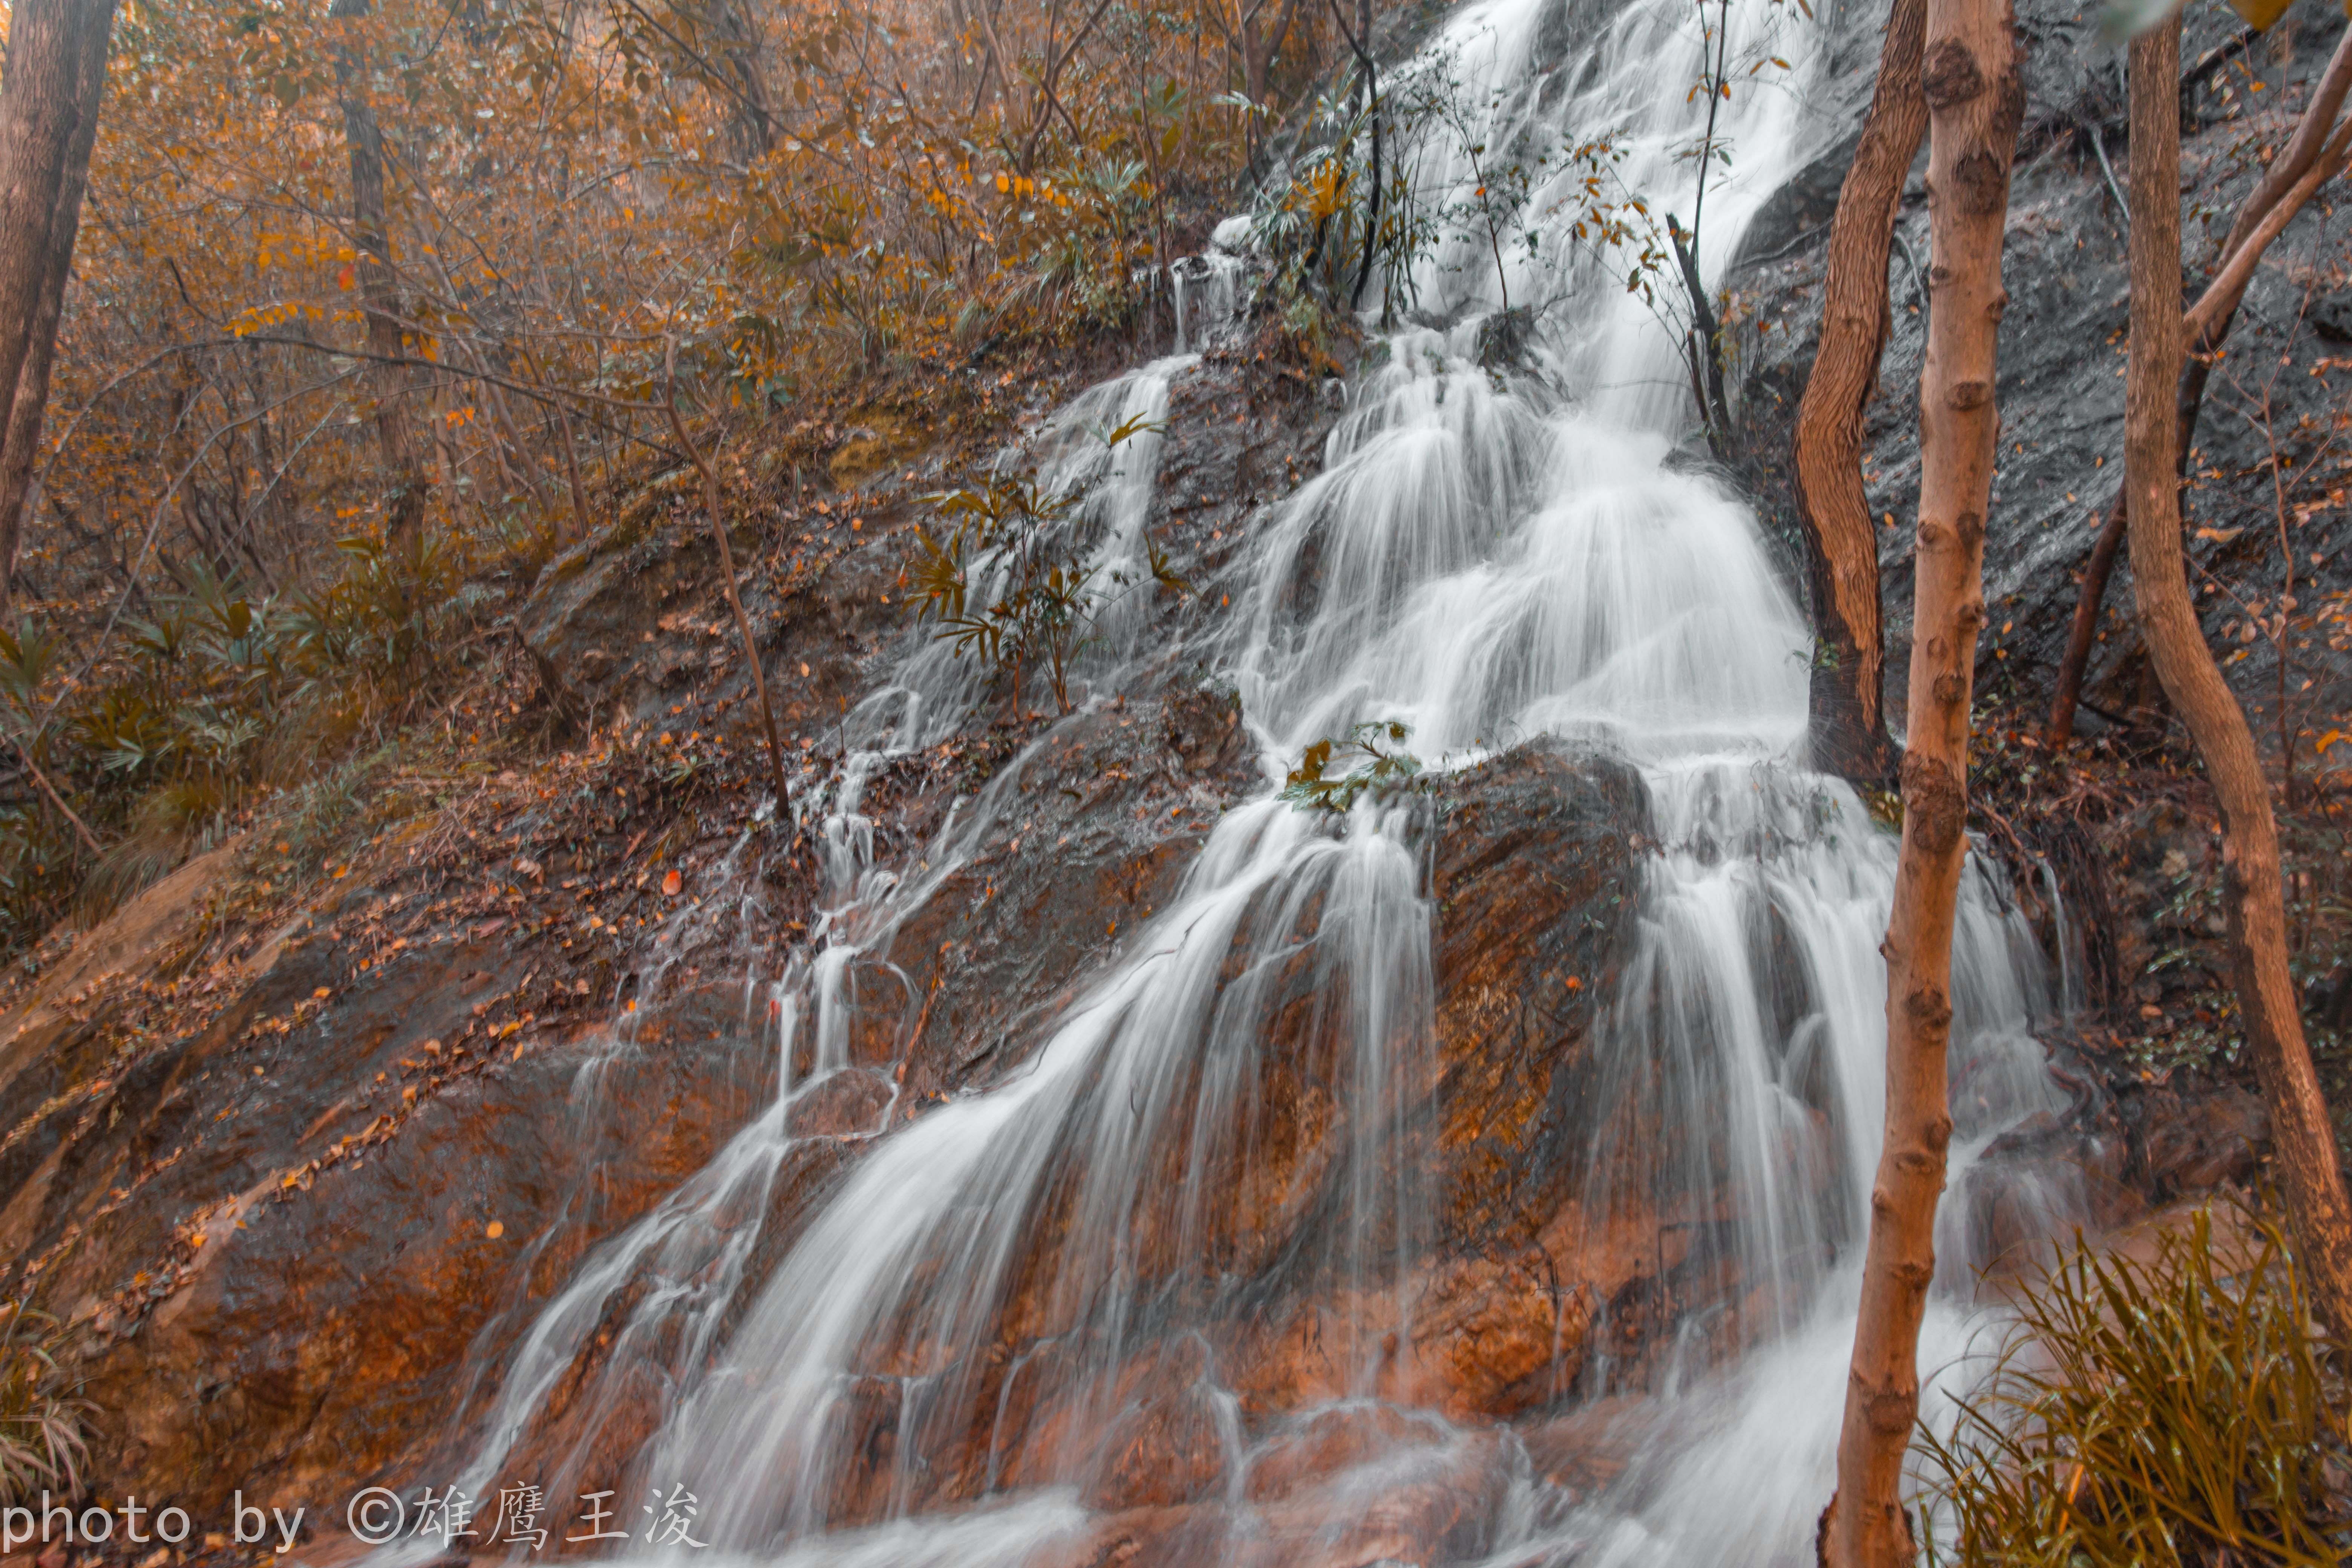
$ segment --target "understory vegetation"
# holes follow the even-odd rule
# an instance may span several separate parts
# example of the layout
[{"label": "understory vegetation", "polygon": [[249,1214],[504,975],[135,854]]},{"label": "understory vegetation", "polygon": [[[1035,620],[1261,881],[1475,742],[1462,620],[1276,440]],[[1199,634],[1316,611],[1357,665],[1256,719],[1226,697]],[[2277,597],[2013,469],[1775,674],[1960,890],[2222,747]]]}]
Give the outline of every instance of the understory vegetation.
[{"label": "understory vegetation", "polygon": [[21,1300],[0,1300],[0,1504],[28,1500],[40,1489],[54,1488],[68,1498],[79,1493],[81,1468],[88,1459],[87,1422],[91,1412],[68,1369],[71,1354],[66,1326]]},{"label": "understory vegetation", "polygon": [[[1060,7],[745,6],[724,0],[491,0],[221,5],[133,0],[117,24],[79,245],[0,655],[0,947],[25,949],[58,920],[86,919],[252,821],[257,805],[415,731],[453,738],[477,728],[513,604],[557,553],[611,528],[618,495],[679,464],[666,405],[721,426],[756,420],[794,432],[794,499],[876,407],[916,408],[929,427],[994,423],[1001,395],[1039,366],[1148,350],[1171,330],[1166,261],[1192,249],[1331,69],[1337,31],[1324,9],[1234,0]],[[1014,652],[1063,670],[1102,588],[1057,559],[1019,601]],[[973,606],[991,647],[1005,607]],[[965,526],[940,548],[984,548]]]},{"label": "understory vegetation", "polygon": [[1967,1564],[2266,1564],[2299,1568],[2340,1563],[2352,1547],[2352,1436],[2345,1428],[2345,1369],[2338,1348],[2316,1331],[2287,1239],[2274,1220],[2246,1210],[2214,1212],[2200,1208],[2182,1225],[2142,1238],[2145,1250],[2076,1247],[2027,1279],[2016,1297],[2014,1322],[1980,1391],[1962,1402],[1948,1434],[1923,1433],[1918,1450],[1929,1561]]}]

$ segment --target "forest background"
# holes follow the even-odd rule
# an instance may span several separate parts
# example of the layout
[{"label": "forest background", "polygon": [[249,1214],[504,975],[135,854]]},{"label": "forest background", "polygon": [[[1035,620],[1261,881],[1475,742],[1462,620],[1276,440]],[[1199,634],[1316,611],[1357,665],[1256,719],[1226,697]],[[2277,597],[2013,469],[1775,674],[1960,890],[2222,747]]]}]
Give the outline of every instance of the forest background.
[{"label": "forest background", "polygon": [[591,532],[617,477],[680,461],[686,418],[751,412],[802,438],[812,476],[847,408],[900,400],[938,427],[990,406],[1018,365],[1129,353],[1171,329],[1166,259],[1198,247],[1238,177],[1328,70],[1349,17],[1303,0],[743,4],[741,0],[131,0],[119,8],[53,366],[31,364],[9,439],[0,549],[10,560],[0,670],[0,944],[19,949],[66,915],[98,913],[236,826],[247,805],[420,724],[463,744],[497,615],[562,548]]}]

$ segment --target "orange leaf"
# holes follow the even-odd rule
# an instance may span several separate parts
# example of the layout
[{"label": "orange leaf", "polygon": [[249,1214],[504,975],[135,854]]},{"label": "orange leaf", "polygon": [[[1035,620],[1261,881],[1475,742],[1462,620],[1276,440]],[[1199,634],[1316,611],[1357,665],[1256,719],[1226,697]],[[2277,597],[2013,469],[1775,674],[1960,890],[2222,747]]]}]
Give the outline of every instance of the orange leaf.
[{"label": "orange leaf", "polygon": [[355,270],[352,266],[347,265],[341,268],[337,275],[337,280],[340,288],[347,292],[355,287]]},{"label": "orange leaf", "polygon": [[662,885],[663,893],[669,897],[676,897],[679,893],[682,883],[680,873],[675,868],[665,875]]}]

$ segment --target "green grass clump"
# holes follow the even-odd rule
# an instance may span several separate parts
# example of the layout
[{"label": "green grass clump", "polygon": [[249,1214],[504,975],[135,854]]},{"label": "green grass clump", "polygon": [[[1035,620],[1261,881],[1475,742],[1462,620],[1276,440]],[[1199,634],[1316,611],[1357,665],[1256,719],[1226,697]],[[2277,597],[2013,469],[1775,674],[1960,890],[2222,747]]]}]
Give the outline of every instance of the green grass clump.
[{"label": "green grass clump", "polygon": [[1921,1433],[1931,1562],[2084,1568],[2115,1564],[2335,1568],[2352,1552],[2344,1381],[2327,1341],[2315,1330],[2291,1252],[2275,1223],[2252,1217],[2243,1258],[2215,1259],[2210,1211],[2198,1210],[2187,1230],[2166,1233],[2146,1262],[2078,1246],[2034,1279],[2017,1304],[2017,1322],[1987,1382],[1962,1405],[1949,1437]]},{"label": "green grass clump", "polygon": [[94,1408],[76,1395],[78,1382],[59,1361],[68,1331],[56,1320],[18,1301],[0,1301],[0,1503],[22,1502],[42,1488],[55,1488],[69,1498],[81,1490],[80,1467],[88,1458],[88,1423]]}]

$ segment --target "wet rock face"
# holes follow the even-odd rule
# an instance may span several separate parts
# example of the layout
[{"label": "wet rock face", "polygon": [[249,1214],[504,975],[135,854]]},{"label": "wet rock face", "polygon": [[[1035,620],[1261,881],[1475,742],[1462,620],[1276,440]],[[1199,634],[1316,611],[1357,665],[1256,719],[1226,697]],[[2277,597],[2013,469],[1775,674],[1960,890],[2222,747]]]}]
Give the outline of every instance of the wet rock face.
[{"label": "wet rock face", "polygon": [[[1599,1258],[1578,1256],[1580,1142],[1589,1136],[1589,1035],[1623,927],[1646,805],[1639,782],[1622,764],[1538,744],[1454,781],[1424,826],[1431,908],[1439,934],[1431,1073],[1405,1108],[1412,1132],[1377,1179],[1425,1188],[1436,1215],[1410,1285],[1422,1303],[1412,1344],[1355,1344],[1350,1324],[1387,1319],[1321,1261],[1350,1203],[1343,1156],[1352,1131],[1331,1092],[1328,1005],[1311,961],[1289,962],[1263,998],[1272,1033],[1247,1138],[1227,1147],[1230,1168],[1168,1171],[1167,1193],[1195,1174],[1215,1194],[1206,1245],[1220,1259],[1219,1309],[1202,1328],[1148,1310],[1107,1394],[1088,1375],[1085,1338],[1070,1331],[1050,1249],[1064,1223],[1048,1210],[979,1366],[970,1431],[941,1430],[939,1410],[911,1425],[896,1379],[870,1378],[842,1408],[855,1458],[828,1494],[833,1522],[855,1525],[905,1501],[908,1433],[921,1440],[913,1501],[919,1508],[1079,1477],[1089,1505],[1153,1535],[1206,1530],[1238,1475],[1298,1530],[1330,1514],[1329,1470],[1377,1452],[1398,1468],[1400,1491],[1366,1518],[1387,1554],[1413,1557],[1482,1527],[1492,1510],[1459,1494],[1493,1456],[1436,1428],[1400,1433],[1297,1427],[1292,1413],[1348,1394],[1370,1365],[1380,1394],[1476,1419],[1506,1416],[1551,1397],[1581,1363],[1592,1301],[1624,1291],[1622,1258],[1655,1258],[1655,1245],[1631,1246]],[[921,1116],[936,1092],[1015,1072],[1118,937],[1080,924],[1119,910],[1087,868],[1126,865],[1150,899],[1167,898],[1188,837],[1199,763],[1230,755],[1239,729],[1225,699],[1181,693],[1159,702],[1132,700],[1058,725],[997,782],[996,816],[980,850],[902,927],[889,963],[924,1002],[897,1037],[905,1090],[891,1115]],[[529,1453],[625,1453],[649,1427],[630,1411],[583,1398],[528,1438]],[[1181,1280],[1160,1191],[1133,1228],[1131,1264],[1145,1279]],[[1123,747],[1129,777],[1114,796],[1084,800],[1099,747]],[[863,1066],[811,1091],[812,1117],[871,1095]],[[567,1381],[634,1385],[622,1368],[581,1369]]]},{"label": "wet rock face", "polygon": [[[2066,640],[2079,569],[2121,482],[2127,224],[2097,157],[2102,144],[2119,182],[2129,178],[2120,53],[2099,40],[2094,9],[2058,0],[2021,0],[2016,8],[2028,100],[2012,182],[2003,273],[2010,300],[2000,331],[1998,395],[2002,429],[1985,542],[1987,625],[1977,669],[1979,697],[2043,703]],[[2208,392],[2186,507],[2192,578],[2227,587],[2198,595],[2209,635],[2218,637],[2246,600],[2273,598],[2287,587],[2270,471],[2273,439],[2290,467],[2310,463],[2335,426],[2333,292],[2322,284],[2339,256],[2316,212],[2299,217],[2266,255]],[[1840,106],[1819,154],[1762,216],[1725,282],[1740,299],[1744,469],[1769,527],[1797,549],[1788,477],[1792,426],[1817,339],[1827,225],[1875,68],[1882,6],[1849,15],[1824,102]],[[1881,530],[1883,591],[1888,615],[1888,710],[1899,714],[1905,691],[1918,479],[1916,398],[1929,304],[1904,249],[1924,268],[1929,253],[1924,148],[1906,193],[1889,274],[1894,327],[1867,420],[1864,467],[1871,515],[1895,521]],[[2204,89],[2191,95],[2197,120],[2183,146],[2183,196],[2189,298],[2194,299],[2243,196],[2334,48],[2344,21],[2316,11],[2293,30],[2294,59],[2284,65],[2257,49],[2258,95],[2240,82],[2234,107]],[[2341,483],[2330,456],[2289,505],[2296,592],[2307,601],[2352,583],[2343,509],[2326,507],[2300,523],[2292,507]],[[2119,560],[2089,678],[2091,700],[2116,713],[2152,698],[2134,627],[2128,563]],[[2272,702],[2275,668],[2266,638],[2230,671],[2252,706]],[[2221,8],[2189,13],[2184,60],[2222,40],[2238,24]],[[2320,675],[2314,711],[2341,704],[2329,691],[2341,676],[2313,652],[2297,673]],[[2095,734],[2106,721],[2086,712],[2083,730]]]},{"label": "wet rock face", "polygon": [[[572,1029],[485,1039],[482,1019],[514,1016],[525,990],[546,1015],[545,955],[499,942],[467,921],[437,933],[413,926],[408,961],[357,974],[346,921],[383,899],[364,888],[303,921],[244,973],[221,971],[236,999],[195,1034],[132,1046],[115,1069],[35,1109],[9,1087],[9,1121],[26,1115],[0,1173],[0,1244],[60,1308],[86,1318],[89,1394],[104,1412],[101,1473],[123,1486],[208,1506],[236,1489],[304,1491],[379,1473],[448,1417],[469,1341],[548,1274],[567,1271],[588,1243],[698,1168],[764,1093],[757,1056],[736,1048],[741,1009],[718,998],[683,998],[664,1028],[609,1053]],[[199,910],[172,907],[168,884],[123,913],[153,940],[116,952],[137,974],[167,964]],[[37,1058],[65,1043],[36,1016],[11,1051]],[[582,1100],[579,1079],[593,1058],[610,1099]],[[121,992],[94,998],[95,1022],[120,1021]]]},{"label": "wet rock face", "polygon": [[[0,1059],[0,1240],[16,1266],[41,1259],[44,1298],[90,1317],[90,1394],[109,1413],[99,1473],[116,1488],[212,1507],[233,1489],[298,1500],[380,1480],[447,1477],[520,1334],[601,1242],[660,1202],[775,1098],[775,1037],[746,973],[772,973],[788,947],[805,855],[743,864],[740,885],[713,882],[689,822],[671,820],[581,851],[499,858],[466,898],[433,897],[395,853],[184,985],[220,1004],[203,1028],[175,1036],[138,1009],[207,940],[208,900],[242,871],[233,859],[202,864],[132,904],[9,1020]],[[792,1107],[800,1147],[771,1187],[774,1205],[746,1269],[755,1287],[866,1139],[951,1089],[1013,1069],[1058,1010],[1166,898],[1220,810],[1259,781],[1231,695],[1181,682],[1015,736],[974,773],[916,771],[868,802],[892,842],[919,851],[950,818],[993,823],[884,950],[862,958],[850,977],[850,1065]],[[659,1415],[668,1343],[635,1344],[622,1331],[642,1289],[625,1284],[517,1455],[622,1470]],[[586,943],[571,887],[594,879],[603,913],[687,907],[626,855],[657,827],[713,910],[778,881],[769,915],[715,919],[667,956]],[[530,817],[541,789],[517,778],[509,807]]]},{"label": "wet rock face", "polygon": [[[636,519],[552,561],[518,617],[518,629],[547,689],[574,725],[611,723],[617,718],[654,721],[702,693],[748,694],[740,633],[720,584],[717,547],[697,505],[689,507],[682,491],[656,485]],[[778,537],[765,543],[746,530],[733,542],[745,611],[761,648],[779,729],[788,744],[822,737],[865,690],[874,654],[904,635],[908,615],[896,589],[912,510],[898,486],[846,495],[793,521],[770,523]]]},{"label": "wet rock face", "polygon": [[[906,594],[918,527],[932,521],[925,494],[968,479],[971,465],[950,470],[949,452],[906,454],[902,437],[891,462],[877,467],[854,441],[829,469],[838,489],[782,498],[731,496],[746,509],[730,520],[740,589],[786,748],[834,746],[834,729],[919,637]],[[657,475],[623,500],[615,526],[550,562],[517,617],[517,629],[550,695],[572,725],[609,724],[618,717],[657,723],[697,697],[724,696],[736,707],[730,722],[746,739],[755,731],[740,633],[727,602],[695,472],[689,467]],[[1293,490],[1320,465],[1322,440],[1339,413],[1320,379],[1297,369],[1258,364],[1246,348],[1213,351],[1172,388],[1148,529],[1178,574],[1205,596],[1238,560],[1244,525],[1259,507]],[[1188,608],[1163,593],[1152,606],[1153,636],[1171,642],[1199,622],[1198,599]]]},{"label": "wet rock face", "polygon": [[990,817],[972,850],[895,931],[886,964],[900,980],[914,1048],[907,1079],[916,1100],[1008,1071],[1042,1038],[1052,1019],[1103,966],[1119,958],[1150,913],[1170,902],[1196,851],[1225,808],[1256,792],[1262,779],[1232,693],[1179,681],[1154,697],[1124,698],[1047,728],[991,785]]},{"label": "wet rock face", "polygon": [[[1129,1352],[1103,1385],[1051,1262],[1066,1221],[1049,1195],[993,1339],[963,1373],[976,1381],[966,1432],[927,1416],[916,1502],[923,1508],[1079,1477],[1087,1503],[1181,1562],[1239,1482],[1281,1531],[1332,1518],[1332,1475],[1369,1461],[1394,1481],[1362,1522],[1381,1554],[1416,1562],[1475,1547],[1493,1455],[1434,1423],[1367,1406],[1309,1416],[1308,1410],[1363,1392],[1475,1422],[1506,1419],[1561,1394],[1584,1366],[1595,1310],[1655,1268],[1658,1217],[1584,1212],[1597,1092],[1591,1036],[1628,921],[1647,808],[1643,785],[1623,763],[1538,742],[1449,782],[1421,826],[1435,950],[1433,1024],[1402,1107],[1405,1132],[1370,1179],[1423,1194],[1405,1287],[1417,1301],[1411,1342],[1360,1342],[1360,1325],[1390,1321],[1383,1285],[1336,1266],[1332,1246],[1354,1215],[1348,1102],[1335,1093],[1347,1006],[1311,954],[1318,913],[1305,909],[1302,952],[1277,957],[1254,1004],[1268,1032],[1241,1127],[1206,1171],[1184,1167],[1186,1118],[1176,1117],[1170,1164],[1148,1187],[1125,1248],[1140,1289]],[[836,1526],[872,1520],[904,1473],[902,1409],[881,1394],[843,1412],[858,1433],[852,1469],[830,1493]],[[1207,1282],[1175,1243],[1173,1195],[1188,1180],[1207,1195],[1200,1241],[1213,1262]],[[1008,841],[1005,859],[959,872],[978,891],[997,877],[998,921],[1018,921],[1027,895]],[[1010,1047],[962,1068],[969,1077],[1006,1073],[1051,1023],[1052,998],[1011,1026]],[[908,1085],[956,1068],[941,1053],[976,1037],[968,1016],[915,1052]],[[1206,1287],[1213,1301],[1172,1315],[1159,1298]],[[961,900],[935,897],[931,907],[953,921]],[[1584,1246],[1605,1229],[1623,1245]]]},{"label": "wet rock face", "polygon": [[1255,1233],[1234,1259],[1252,1259],[1261,1279],[1239,1292],[1259,1305],[1209,1336],[1253,1443],[1249,1484],[1255,1495],[1308,1489],[1338,1466],[1315,1459],[1324,1448],[1391,1445],[1394,1436],[1290,1427],[1288,1412],[1346,1395],[1369,1365],[1380,1394],[1473,1420],[1506,1417],[1558,1394],[1580,1370],[1592,1304],[1623,1288],[1621,1267],[1609,1257],[1579,1253],[1592,1026],[1624,931],[1646,801],[1637,779],[1621,764],[1539,743],[1454,780],[1429,835],[1437,1005],[1427,1082],[1410,1113],[1413,1130],[1393,1156],[1412,1170],[1380,1173],[1382,1181],[1416,1177],[1433,1208],[1433,1228],[1406,1286],[1418,1300],[1412,1342],[1373,1346],[1349,1342],[1356,1303],[1347,1284],[1313,1268],[1311,1237],[1345,1225],[1345,1125],[1305,1083],[1286,1086],[1287,1062],[1313,1057],[1311,1036],[1278,1045],[1263,1096],[1276,1109],[1255,1145],[1280,1173],[1234,1176],[1295,1193],[1304,1178],[1314,1196],[1244,1205]]},{"label": "wet rock face", "polygon": [[1244,531],[1259,507],[1290,493],[1320,468],[1324,438],[1340,413],[1324,395],[1321,380],[1292,366],[1268,371],[1251,361],[1246,349],[1212,351],[1197,368],[1171,386],[1151,521],[1152,535],[1170,550],[1177,568],[1210,604],[1226,592],[1226,578],[1247,562]]},{"label": "wet rock face", "polygon": [[2137,1100],[2134,1109],[2136,1173],[2158,1199],[2200,1194],[2250,1177],[2269,1138],[2268,1111],[2259,1098],[2242,1089],[2226,1088],[2203,1094],[2155,1090]]}]

